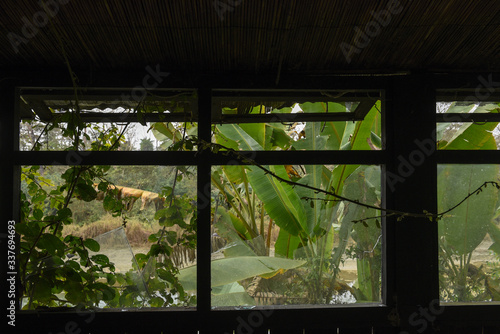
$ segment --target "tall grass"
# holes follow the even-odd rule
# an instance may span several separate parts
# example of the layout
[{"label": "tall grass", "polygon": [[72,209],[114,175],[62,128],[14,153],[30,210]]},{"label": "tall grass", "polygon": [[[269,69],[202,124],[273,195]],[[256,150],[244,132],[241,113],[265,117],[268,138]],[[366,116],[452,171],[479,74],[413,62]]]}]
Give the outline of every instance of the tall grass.
[{"label": "tall grass", "polygon": [[[123,225],[124,221],[121,217],[114,217],[110,214],[105,214],[100,220],[80,226],[75,224],[73,225],[65,225],[63,231],[62,230],[63,236],[72,235],[85,239],[90,238],[94,238],[102,234],[118,228]],[[148,226],[135,219],[131,219],[126,221],[125,228],[126,234],[130,244],[135,247],[145,246],[149,244],[148,239],[149,235],[153,232],[153,226]],[[158,226],[155,226],[157,231]]]}]

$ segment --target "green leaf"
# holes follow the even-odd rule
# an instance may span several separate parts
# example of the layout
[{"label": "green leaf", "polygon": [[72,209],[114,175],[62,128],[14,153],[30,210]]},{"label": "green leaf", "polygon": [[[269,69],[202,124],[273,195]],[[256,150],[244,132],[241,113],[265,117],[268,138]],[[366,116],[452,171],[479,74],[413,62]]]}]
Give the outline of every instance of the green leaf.
[{"label": "green leaf", "polygon": [[[258,167],[251,166],[247,175],[254,190],[259,198],[264,204],[265,210],[278,226],[284,229],[289,233],[293,235],[298,235],[300,231],[308,231],[307,220],[302,203],[299,197],[292,186],[280,181],[274,177],[266,173]],[[277,166],[269,166],[269,170],[284,179],[289,179],[284,166],[279,165]]]},{"label": "green leaf", "polygon": [[157,271],[159,277],[164,280],[172,284],[174,284],[176,283],[176,279],[174,275],[169,271],[166,270],[162,268]]},{"label": "green leaf", "polygon": [[164,302],[163,298],[159,297],[154,297],[149,300],[150,307],[162,307],[164,303]]},{"label": "green leaf", "polygon": [[49,254],[53,255],[60,254],[60,255],[64,254],[64,251],[66,246],[62,240],[55,236],[49,233],[46,233],[42,234],[37,244],[37,247],[43,250],[46,250]]},{"label": "green leaf", "polygon": [[[217,225],[220,229],[222,229],[221,233],[228,232],[229,229],[238,233],[246,239],[251,239],[252,237],[247,229],[246,224],[238,217],[233,213],[223,208],[218,207],[217,213],[219,216],[218,220]],[[240,236],[237,238],[241,240]]]},{"label": "green leaf", "polygon": [[102,300],[106,301],[113,300],[115,297],[116,291],[112,288],[109,286],[103,283],[97,282],[99,283],[94,283],[88,286],[89,288],[90,289],[100,291],[102,294]]},{"label": "green leaf", "polygon": [[342,141],[344,137],[345,132],[349,123],[345,122],[326,122],[326,124],[322,123],[324,127],[322,134],[328,136],[328,139],[326,145],[326,149],[331,150],[340,150],[342,146]]},{"label": "green leaf", "polygon": [[98,264],[102,266],[106,266],[110,264],[109,259],[106,255],[102,254],[97,254],[92,256],[91,255],[91,260],[97,264]]},{"label": "green leaf", "polygon": [[69,260],[65,262],[65,264],[66,266],[75,270],[80,270],[81,267],[80,266],[77,261],[71,260]]},{"label": "green leaf", "polygon": [[279,231],[278,237],[275,244],[275,253],[280,256],[288,258],[294,258],[295,251],[301,243],[301,239],[297,236],[291,235],[283,229]]},{"label": "green leaf", "polygon": [[58,211],[56,215],[56,219],[59,220],[63,221],[68,219],[72,217],[72,213],[71,209],[67,208],[63,208],[59,210]]},{"label": "green leaf", "polygon": [[299,140],[294,143],[292,146],[298,150],[324,150],[327,142],[328,136],[322,134],[321,131],[322,127],[321,123],[317,122],[307,122],[304,130],[306,134],[306,137]]},{"label": "green leaf", "polygon": [[173,231],[168,231],[166,236],[167,242],[171,245],[175,245],[177,241],[177,232]]},{"label": "green leaf", "polygon": [[44,191],[40,189],[38,189],[37,194],[32,197],[31,202],[34,203],[40,203],[44,202],[47,197],[47,193]]},{"label": "green leaf", "polygon": [[[271,147],[271,139],[273,130],[268,124],[264,123],[248,123],[242,124],[237,125],[247,134],[257,142],[260,150],[269,150]],[[234,140],[234,137],[228,137]],[[247,148],[244,149],[247,150]]]},{"label": "green leaf", "polygon": [[67,300],[73,304],[77,305],[80,303],[84,302],[86,298],[84,297],[86,296],[84,291],[81,287],[80,289],[71,289],[73,290],[67,292],[65,296]]},{"label": "green leaf", "polygon": [[[173,127],[170,123],[164,123],[158,122],[153,124],[153,133],[158,140],[164,140],[167,138],[171,140],[175,139],[174,138],[175,129]],[[165,137],[158,136],[158,134],[165,136]]]},{"label": "green leaf", "polygon": [[100,246],[98,242],[92,239],[87,239],[83,241],[85,242],[84,243],[85,247],[89,249],[89,250],[93,252],[97,252],[100,250]]},{"label": "green leaf", "polygon": [[36,223],[19,223],[15,225],[15,229],[16,231],[19,235],[23,235],[27,237],[37,237],[40,232],[40,228],[38,224]]},{"label": "green leaf", "polygon": [[[306,231],[311,237],[313,234],[316,226],[320,226],[326,228],[330,221],[329,217],[325,217],[324,212],[325,208],[320,201],[315,205],[314,200],[310,200],[313,205],[303,206],[307,217],[307,227]],[[318,189],[322,188],[322,165],[306,165],[305,169],[307,173],[304,177],[299,180],[298,183],[310,186]],[[319,195],[313,190],[302,187],[296,187],[295,190],[300,199],[305,197],[314,198],[323,196],[325,195]]]},{"label": "green leaf", "polygon": [[491,250],[500,255],[500,229],[496,224],[494,221],[490,221],[488,233],[493,241],[493,243],[489,248],[489,250]]},{"label": "green leaf", "polygon": [[37,220],[42,220],[43,216],[43,211],[39,209],[35,209],[34,211],[33,209],[33,217]]},{"label": "green leaf", "polygon": [[84,201],[89,202],[97,198],[97,193],[93,186],[82,182],[76,185],[76,192],[79,197]]},{"label": "green leaf", "polygon": [[67,267],[63,268],[64,277],[66,278],[66,281],[71,280],[69,281],[78,282],[82,282],[82,276],[75,270],[74,270],[72,266],[65,266]]},{"label": "green leaf", "polygon": [[484,124],[470,123],[464,123],[459,130],[454,133],[453,137],[447,140],[447,145],[442,146],[441,149],[450,150],[476,150],[480,149],[485,150],[497,150],[497,145],[495,139],[492,133],[495,128],[497,127],[498,123],[489,122]]},{"label": "green leaf", "polygon": [[114,196],[108,194],[108,195],[105,196],[103,200],[103,208],[107,211],[113,211],[120,210],[122,207],[122,202],[119,200]]},{"label": "green leaf", "polygon": [[248,182],[247,178],[246,171],[247,168],[245,166],[235,165],[227,165],[222,167],[223,172],[226,177],[230,182],[238,184],[241,183],[246,183]]},{"label": "green leaf", "polygon": [[[461,255],[470,253],[481,243],[489,229],[490,224],[495,214],[498,195],[498,190],[494,187],[487,187],[477,196],[469,197],[466,201],[439,220],[439,235],[444,238],[446,247],[450,247],[454,251]],[[438,171],[439,171],[438,182],[438,211],[442,212],[449,209],[457,204],[461,201],[470,193],[475,190],[485,181],[497,180],[499,172],[499,165],[440,165]]]},{"label": "green leaf", "polygon": [[[352,150],[372,150],[368,143],[367,139],[372,137],[371,133],[374,131],[376,133],[380,133],[380,127],[381,129],[380,120],[380,116],[376,108],[374,106],[370,111],[365,117],[363,121],[357,122],[355,128],[349,141],[351,144]],[[378,101],[377,104],[381,104]]]},{"label": "green leaf", "polygon": [[256,305],[255,300],[251,297],[245,292],[233,292],[231,293],[212,295],[211,301],[211,305],[215,307],[230,306],[236,306],[234,305],[243,306],[252,306]]},{"label": "green leaf", "polygon": [[116,282],[116,278],[115,275],[111,274],[112,273],[107,273],[106,276],[106,280],[109,286],[113,286]]},{"label": "green leaf", "polygon": [[381,137],[376,134],[372,131],[370,135],[370,138],[372,143],[375,147],[380,148],[382,147],[382,144]]},{"label": "green leaf", "polygon": [[[306,261],[262,256],[250,256],[246,257],[238,257],[215,260],[211,262],[211,283],[212,287],[220,286],[228,284],[279,270],[287,270],[299,267],[306,263]],[[193,266],[179,270],[179,280],[185,290],[196,290],[196,266]]]},{"label": "green leaf", "polygon": [[50,299],[52,295],[52,285],[46,280],[42,278],[41,278],[34,284],[33,299],[38,301],[39,302],[48,302]]},{"label": "green leaf", "polygon": [[239,145],[239,149],[244,150],[263,150],[263,147],[250,135],[245,131],[239,125],[235,124],[225,124],[223,125],[217,125],[218,131],[225,136],[225,137],[237,142]]}]

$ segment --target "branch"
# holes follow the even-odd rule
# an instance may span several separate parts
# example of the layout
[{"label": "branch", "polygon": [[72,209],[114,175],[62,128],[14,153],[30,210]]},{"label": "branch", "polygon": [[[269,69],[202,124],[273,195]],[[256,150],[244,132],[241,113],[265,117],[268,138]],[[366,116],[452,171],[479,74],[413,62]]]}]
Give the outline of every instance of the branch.
[{"label": "branch", "polygon": [[442,218],[444,215],[450,212],[462,204],[467,200],[474,195],[476,195],[482,192],[483,188],[486,188],[488,184],[490,184],[494,186],[498,189],[500,190],[500,185],[498,182],[492,181],[486,181],[480,186],[472,192],[468,194],[465,198],[455,205],[449,209],[436,215],[438,219]]},{"label": "branch", "polygon": [[385,208],[360,202],[359,200],[352,199],[339,195],[334,192],[325,190],[304,184],[299,183],[282,178],[263,166],[253,160],[246,157],[238,151],[220,144],[212,143],[208,143],[200,139],[197,143],[201,149],[211,149],[216,153],[222,151],[224,155],[232,156],[243,163],[252,165],[262,170],[267,174],[280,181],[293,187],[297,186],[305,188],[313,191],[317,194],[325,194],[333,197],[336,199],[316,198],[304,197],[301,199],[311,200],[334,201],[341,201],[351,203],[365,208],[378,210],[386,214],[382,215],[369,217],[361,220],[353,221],[355,223],[364,221],[368,219],[373,219],[393,216],[397,216],[399,221],[406,217],[425,218],[436,221],[440,219],[446,214],[460,206],[472,196],[478,194],[490,184],[500,190],[500,183],[493,181],[487,181],[475,190],[467,195],[464,199],[449,209],[439,213],[432,213],[425,211],[422,213],[414,213],[395,210]]}]

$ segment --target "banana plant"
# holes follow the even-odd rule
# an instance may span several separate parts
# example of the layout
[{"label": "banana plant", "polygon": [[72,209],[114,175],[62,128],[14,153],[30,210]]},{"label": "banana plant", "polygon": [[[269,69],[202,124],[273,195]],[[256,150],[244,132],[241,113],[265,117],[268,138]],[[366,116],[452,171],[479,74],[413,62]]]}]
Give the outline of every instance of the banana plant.
[{"label": "banana plant", "polygon": [[[484,188],[479,196],[468,197],[461,205],[446,213],[439,221],[439,237],[441,272],[440,278],[442,298],[446,300],[463,302],[477,300],[487,300],[492,297],[485,292],[480,281],[489,279],[485,273],[471,264],[472,254],[488,233],[493,238],[497,236],[498,228],[494,222],[494,218],[498,213],[499,190],[492,186]],[[499,166],[487,164],[481,165],[438,165],[438,212],[447,211],[477,189],[486,181],[499,181]],[[496,150],[497,146],[493,132],[499,123],[487,123],[483,125],[472,123],[465,123],[453,128],[438,127],[438,144],[441,149],[454,150],[479,149]],[[452,104],[446,112],[456,112],[458,108],[464,108]],[[498,109],[484,110],[482,112],[498,112]]]},{"label": "banana plant", "polygon": [[[291,185],[281,181],[277,177],[321,189],[333,190],[338,194],[342,194],[345,182],[360,167],[355,165],[334,166],[306,165],[301,175],[291,175],[283,165],[276,166],[263,166],[269,173],[257,166],[222,167],[213,177],[214,184],[224,196],[233,211],[220,216],[227,226],[232,224],[239,235],[254,238],[259,232],[252,220],[246,220],[241,208],[245,200],[249,208],[255,195],[263,204],[264,209],[270,220],[280,228],[278,237],[274,246],[275,255],[290,258],[303,258],[307,260],[308,274],[307,293],[310,301],[314,303],[329,302],[330,296],[325,296],[325,286],[334,287],[340,259],[347,248],[344,240],[349,239],[353,222],[339,219],[345,217],[361,219],[368,216],[353,207],[348,208],[336,202],[334,196],[328,196],[317,201],[304,201],[303,198],[313,198],[317,196],[313,190]],[[307,122],[304,128],[304,135],[299,139],[293,139],[282,124],[233,124],[217,125],[215,133],[215,139],[217,143],[236,150],[308,149],[313,150],[347,150],[372,149],[374,144],[380,143],[380,118],[375,105],[362,122],[355,123],[345,122]],[[305,103],[299,106],[305,112],[325,112],[326,107],[331,111],[346,111],[346,106],[338,103]],[[334,250],[335,223],[340,226],[343,239],[338,247]],[[367,243],[375,247],[378,235],[359,233],[359,240],[375,239]],[[371,292],[374,285],[370,285],[370,293],[360,293],[364,299],[378,298],[378,294]],[[237,185],[231,185],[232,191],[231,196],[224,184],[238,184],[240,192]],[[366,274],[367,278],[375,270],[367,270]],[[250,208],[245,212],[256,212]],[[378,183],[380,188],[380,177]]]}]

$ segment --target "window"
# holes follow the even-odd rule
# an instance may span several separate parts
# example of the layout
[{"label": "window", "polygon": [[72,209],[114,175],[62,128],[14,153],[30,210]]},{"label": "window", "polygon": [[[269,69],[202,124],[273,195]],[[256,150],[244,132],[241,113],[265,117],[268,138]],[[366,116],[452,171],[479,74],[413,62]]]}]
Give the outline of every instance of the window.
[{"label": "window", "polygon": [[[409,331],[433,325],[444,328],[471,321],[482,326],[497,309],[496,251],[498,218],[497,190],[492,183],[435,222],[422,212],[446,212],[485,181],[498,181],[498,149],[490,144],[497,134],[498,113],[490,112],[500,99],[495,95],[478,104],[466,91],[429,89],[427,76],[347,80],[330,89],[282,89],[210,88],[158,90],[133,103],[120,101],[125,89],[91,89],[79,95],[81,118],[66,117],[62,111],[76,110],[72,92],[64,89],[19,88],[20,129],[11,162],[18,188],[13,195],[26,205],[14,210],[24,215],[15,219],[20,231],[20,272],[32,243],[40,234],[41,248],[34,248],[29,278],[41,287],[26,298],[19,316],[25,323],[68,324],[77,316],[82,329],[119,327],[121,331],[149,329],[163,331],[166,321],[173,331],[193,333],[209,328],[228,333],[249,328],[258,332],[285,330],[298,333],[324,329],[345,333],[355,325],[357,333]],[[89,173],[74,186],[72,203],[64,211],[49,199],[64,197],[68,188],[60,187],[72,173]],[[75,231],[77,238],[59,239],[52,222],[65,221],[64,228]],[[102,232],[83,228],[106,220],[113,226]],[[74,141],[72,127],[80,128],[81,139]],[[128,231],[134,228],[141,239],[137,242]],[[62,313],[56,306],[78,306]],[[90,306],[103,307],[94,316]],[[119,267],[118,253],[127,266]],[[61,330],[45,324],[49,332]],[[92,235],[94,241],[78,238]]]},{"label": "window", "polygon": [[[470,92],[453,92],[443,91],[436,106],[437,110],[437,141],[439,150],[454,151],[455,157],[453,163],[442,161],[438,166],[438,212],[446,212],[439,221],[440,299],[444,302],[471,302],[498,301],[500,264],[498,205],[499,201],[498,186],[500,178],[499,165],[490,159],[487,152],[498,150],[500,141],[499,119],[500,103],[490,100],[480,101]],[[471,159],[470,151],[477,151],[478,155]],[[460,206],[453,208],[464,199]],[[443,155],[444,161],[448,155]]]},{"label": "window", "polygon": [[[84,305],[102,308],[197,306],[197,295],[207,293],[199,283],[197,239],[210,238],[211,275],[201,274],[211,285],[211,308],[281,305],[323,305],[382,301],[382,252],[381,219],[369,219],[382,215],[376,208],[381,204],[382,118],[381,94],[377,91],[279,91],[275,92],[214,90],[212,121],[198,124],[196,92],[187,90],[150,92],[134,104],[117,100],[120,92],[89,89],[76,100],[67,90],[51,91],[30,88],[21,90],[20,101],[23,118],[20,124],[19,151],[26,151],[21,177],[21,221],[17,229],[22,238],[21,258],[23,292],[22,309]],[[210,221],[199,221],[196,212],[197,196],[204,191],[196,181],[200,164],[210,168]],[[64,164],[39,159],[38,151],[68,152]],[[198,127],[211,127],[211,142],[198,141]],[[200,148],[214,152],[213,161],[197,161]],[[197,234],[198,224],[210,225],[210,235]],[[259,162],[264,151],[271,151],[278,156]],[[335,158],[335,152],[353,152],[349,158]],[[364,159],[364,151],[372,151],[374,159]],[[94,164],[86,165],[84,159],[94,157]],[[340,201],[342,197],[351,198],[351,202]]]},{"label": "window", "polygon": [[[344,92],[273,92],[274,97],[265,92],[226,91],[218,90],[214,92],[212,115],[214,123],[212,141],[221,152],[233,158],[232,164],[212,165],[212,190],[214,229],[225,245],[217,258],[212,260],[212,307],[261,305],[324,305],[369,302],[381,302],[381,243],[380,220],[364,221],[368,217],[381,215],[379,211],[340,201],[332,193],[358,200],[373,206],[381,205],[381,177],[379,166],[363,165],[361,151],[381,152],[381,100],[379,92],[359,92],[355,94]],[[357,165],[341,158],[334,162],[329,156],[342,151],[359,152]],[[277,156],[261,164],[259,159],[263,151],[273,151]],[[310,164],[311,153],[315,155],[315,164]],[[290,160],[290,164],[282,164],[286,159]]]},{"label": "window", "polygon": [[[78,103],[68,90],[22,89],[20,93],[21,116],[19,143],[19,151],[26,151],[26,165],[21,167],[21,218],[15,229],[21,235],[20,266],[22,293],[21,308],[29,311],[43,307],[74,307],[81,304],[90,307],[107,308],[196,306],[196,291],[184,290],[178,278],[179,270],[196,260],[196,167],[178,160],[158,165],[159,160],[135,160],[128,154],[137,151],[153,153],[153,158],[169,150],[184,151],[196,151],[186,139],[196,136],[196,99],[193,91],[151,91],[139,101],[121,101],[119,91],[88,90],[79,95]],[[59,153],[52,161],[40,158],[39,151],[54,151]],[[87,165],[81,161],[100,153],[105,153],[95,164]]]}]

